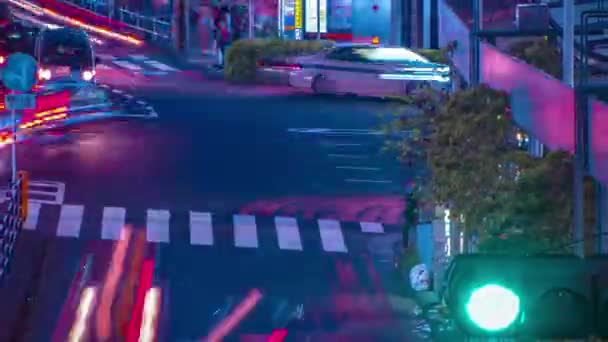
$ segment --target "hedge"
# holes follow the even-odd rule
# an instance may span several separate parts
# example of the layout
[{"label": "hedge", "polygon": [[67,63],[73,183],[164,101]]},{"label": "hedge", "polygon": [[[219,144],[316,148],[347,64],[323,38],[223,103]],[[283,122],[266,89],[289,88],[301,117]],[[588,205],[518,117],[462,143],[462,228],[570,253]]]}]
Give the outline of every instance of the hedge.
[{"label": "hedge", "polygon": [[262,59],[270,59],[280,57],[286,57],[310,54],[318,52],[333,45],[333,42],[324,40],[291,40],[269,39],[245,39],[236,41],[233,45],[229,47],[226,53],[224,76],[226,80],[237,82],[253,82],[256,78],[256,74],[257,62]]}]

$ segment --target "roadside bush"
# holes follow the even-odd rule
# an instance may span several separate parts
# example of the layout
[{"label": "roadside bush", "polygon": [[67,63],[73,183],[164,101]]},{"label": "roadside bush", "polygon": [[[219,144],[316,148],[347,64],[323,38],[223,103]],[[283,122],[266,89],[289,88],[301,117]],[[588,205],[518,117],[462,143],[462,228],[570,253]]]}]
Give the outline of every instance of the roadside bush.
[{"label": "roadside bush", "polygon": [[321,40],[292,40],[270,39],[243,39],[235,42],[228,50],[226,54],[225,67],[224,73],[225,79],[234,82],[255,82],[257,62],[260,60],[303,55],[315,53],[332,46],[334,42]]}]

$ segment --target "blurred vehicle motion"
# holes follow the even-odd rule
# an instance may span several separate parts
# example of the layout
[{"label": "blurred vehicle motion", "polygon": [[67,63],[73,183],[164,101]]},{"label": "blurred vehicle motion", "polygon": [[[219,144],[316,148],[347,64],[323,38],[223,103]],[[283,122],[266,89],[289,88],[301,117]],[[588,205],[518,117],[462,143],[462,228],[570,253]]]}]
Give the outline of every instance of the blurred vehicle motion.
[{"label": "blurred vehicle motion", "polygon": [[390,96],[410,94],[421,86],[430,86],[444,90],[449,88],[450,82],[450,70],[449,66],[432,62],[410,50],[402,47],[384,47],[372,44],[338,44],[332,48],[314,55],[297,57],[289,59],[285,62],[270,61],[261,63],[260,67],[275,70],[285,70],[289,72],[289,84],[293,87],[312,90],[315,94],[352,94],[370,96]]},{"label": "blurred vehicle motion", "polygon": [[41,31],[36,42],[35,51],[35,56],[39,65],[39,69],[38,76],[42,83],[43,87],[54,87],[72,83],[83,85],[95,83],[95,67],[98,60],[95,56],[91,41],[87,33],[83,30],[68,28],[60,28],[56,29],[45,29]]}]

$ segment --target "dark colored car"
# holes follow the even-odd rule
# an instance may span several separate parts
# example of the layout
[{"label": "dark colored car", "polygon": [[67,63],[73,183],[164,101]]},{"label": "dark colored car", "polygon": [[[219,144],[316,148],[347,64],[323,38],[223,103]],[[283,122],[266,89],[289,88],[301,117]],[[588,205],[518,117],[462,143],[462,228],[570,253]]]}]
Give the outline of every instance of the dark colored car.
[{"label": "dark colored car", "polygon": [[34,43],[37,30],[33,28],[25,26],[16,22],[7,25],[0,30],[0,65],[4,64],[7,56],[13,53],[19,52],[34,55]]},{"label": "dark colored car", "polygon": [[71,28],[60,28],[58,29],[46,29],[41,31],[36,42],[35,53],[39,66],[39,78],[46,83],[53,82],[94,82],[96,60],[92,45],[88,35],[85,31]]}]

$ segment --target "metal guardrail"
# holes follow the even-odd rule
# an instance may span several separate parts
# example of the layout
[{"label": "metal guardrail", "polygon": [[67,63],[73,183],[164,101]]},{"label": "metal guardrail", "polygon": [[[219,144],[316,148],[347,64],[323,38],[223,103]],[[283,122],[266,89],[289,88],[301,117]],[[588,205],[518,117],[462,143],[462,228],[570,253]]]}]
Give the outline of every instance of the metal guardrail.
[{"label": "metal guardrail", "polygon": [[118,11],[118,20],[121,22],[134,29],[149,35],[154,39],[163,39],[167,40],[171,39],[171,22],[155,17],[142,15],[138,13],[130,11],[125,8],[120,8]]}]

